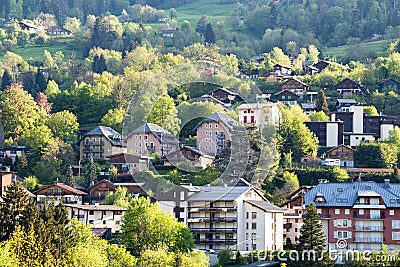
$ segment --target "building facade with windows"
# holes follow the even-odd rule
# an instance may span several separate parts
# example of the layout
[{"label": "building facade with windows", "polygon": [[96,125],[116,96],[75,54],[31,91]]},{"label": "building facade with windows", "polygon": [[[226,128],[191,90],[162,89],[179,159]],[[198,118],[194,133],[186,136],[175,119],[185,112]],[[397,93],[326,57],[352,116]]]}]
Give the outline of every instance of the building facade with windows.
[{"label": "building facade with windows", "polygon": [[121,232],[122,219],[126,209],[122,207],[113,205],[89,205],[69,204],[65,204],[68,215],[71,219],[75,217],[84,225],[90,225],[96,229],[104,229],[102,228],[110,229],[113,234]]},{"label": "building facade with windows", "polygon": [[216,112],[205,119],[198,124],[194,129],[197,134],[197,149],[204,153],[209,155],[213,155],[221,153],[223,149],[227,146],[227,141],[230,141],[233,129],[233,126],[238,123],[226,113]]},{"label": "building facade with windows", "polygon": [[387,245],[389,250],[400,250],[400,184],[392,184],[385,180],[385,183],[365,182],[343,183],[322,183],[318,185],[304,195],[305,205],[307,206],[314,202],[320,215],[329,248],[336,249],[337,241],[342,239],[346,241],[347,245],[347,249],[364,250],[380,250],[382,242]]},{"label": "building facade with windows", "polygon": [[122,135],[113,129],[109,127],[99,126],[86,133],[81,137],[79,141],[80,153],[80,160],[87,160],[92,156],[94,160],[106,160],[107,156],[118,153],[122,153],[126,152],[126,148],[122,141]]},{"label": "building facade with windows", "polygon": [[241,179],[235,186],[180,186],[157,197],[159,204],[164,211],[173,214],[178,220],[186,223],[194,235],[196,247],[203,250],[210,249],[218,250],[223,249],[228,249],[245,251],[256,250],[274,250],[283,248],[283,214],[284,210],[270,203],[257,188]]},{"label": "building facade with windows", "polygon": [[239,122],[245,125],[254,126],[262,128],[264,126],[276,126],[279,122],[280,116],[280,112],[277,104],[269,102],[270,103],[252,103],[244,104],[240,105],[237,109],[239,112]]},{"label": "building facade with windows", "polygon": [[35,192],[37,204],[41,205],[45,203],[52,202],[57,205],[61,202],[65,204],[83,204],[83,197],[88,194],[75,188],[59,182],[55,182],[54,184],[44,187],[40,189]]},{"label": "building facade with windows", "polygon": [[126,144],[128,153],[143,155],[149,155],[151,151],[155,151],[161,155],[166,155],[173,151],[177,150],[179,143],[175,136],[171,133],[164,129],[160,126],[156,124],[150,123],[145,123],[127,135],[124,141]]}]

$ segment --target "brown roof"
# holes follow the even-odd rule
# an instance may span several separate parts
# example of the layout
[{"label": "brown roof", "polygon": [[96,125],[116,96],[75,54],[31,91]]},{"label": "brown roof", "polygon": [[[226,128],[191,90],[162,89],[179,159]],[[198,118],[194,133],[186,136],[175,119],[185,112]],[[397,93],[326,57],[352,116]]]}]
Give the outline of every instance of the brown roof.
[{"label": "brown roof", "polygon": [[90,210],[107,211],[124,211],[128,210],[126,208],[114,205],[90,205],[72,204],[64,204],[66,207],[75,208],[83,210]]},{"label": "brown roof", "polygon": [[84,192],[72,187],[62,183],[55,182],[54,184],[46,186],[34,192],[36,195],[41,191],[46,189],[52,186],[58,187],[65,190],[69,191],[74,194],[79,195],[86,195],[88,194]]}]

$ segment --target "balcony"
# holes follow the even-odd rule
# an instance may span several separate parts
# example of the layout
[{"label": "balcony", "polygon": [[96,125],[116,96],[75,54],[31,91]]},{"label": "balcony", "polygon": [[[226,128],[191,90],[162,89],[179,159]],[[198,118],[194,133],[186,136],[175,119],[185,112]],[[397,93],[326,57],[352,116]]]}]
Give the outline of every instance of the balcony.
[{"label": "balcony", "polygon": [[72,216],[77,218],[80,219],[84,219],[84,215],[78,214],[80,215],[74,214]]},{"label": "balcony", "polygon": [[292,227],[292,223],[285,223],[283,227],[285,229],[293,228]]},{"label": "balcony", "polygon": [[370,231],[368,232],[373,231],[385,231],[385,227],[383,226],[355,226],[354,229],[356,231]]},{"label": "balcony", "polygon": [[354,242],[361,243],[380,243],[385,242],[385,239],[382,237],[355,237],[354,240]]},{"label": "balcony", "polygon": [[192,218],[188,218],[188,222],[191,223],[199,223],[216,222],[236,222],[237,220],[237,218],[235,217],[190,217]]},{"label": "balcony", "polygon": [[217,138],[220,139],[225,139],[226,138],[225,133],[221,133],[219,134],[218,134]]},{"label": "balcony", "polygon": [[355,214],[357,215],[353,215],[353,218],[356,220],[384,220],[385,218],[384,214],[378,215],[369,215],[371,216],[363,215],[359,215]]},{"label": "balcony", "polygon": [[224,212],[234,212],[236,211],[236,207],[202,207],[198,208],[192,208],[191,207],[190,212]]},{"label": "balcony", "polygon": [[195,240],[195,244],[220,244],[233,245],[237,243],[237,239],[197,239],[199,240]]},{"label": "balcony", "polygon": [[237,228],[191,228],[191,231],[195,233],[235,233],[237,232]]}]

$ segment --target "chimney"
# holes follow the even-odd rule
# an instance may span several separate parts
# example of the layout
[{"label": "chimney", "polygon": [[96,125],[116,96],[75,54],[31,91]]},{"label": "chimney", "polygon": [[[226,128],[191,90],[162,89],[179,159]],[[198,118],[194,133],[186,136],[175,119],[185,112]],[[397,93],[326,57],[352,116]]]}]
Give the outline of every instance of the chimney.
[{"label": "chimney", "polygon": [[11,172],[10,166],[5,166],[5,171],[7,172]]},{"label": "chimney", "polygon": [[384,179],[384,181],[385,185],[389,185],[390,181],[390,179]]},{"label": "chimney", "polygon": [[336,114],[335,113],[331,113],[331,121],[334,121],[332,122],[336,121]]}]

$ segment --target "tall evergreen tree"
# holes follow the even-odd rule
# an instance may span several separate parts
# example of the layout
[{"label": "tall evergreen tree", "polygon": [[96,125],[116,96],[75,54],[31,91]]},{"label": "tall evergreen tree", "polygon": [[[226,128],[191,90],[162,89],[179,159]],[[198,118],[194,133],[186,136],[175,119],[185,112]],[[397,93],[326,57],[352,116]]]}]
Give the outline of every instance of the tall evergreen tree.
[{"label": "tall evergreen tree", "polygon": [[319,111],[324,111],[326,113],[330,112],[329,111],[328,104],[327,104],[325,92],[322,90],[321,89],[318,93],[316,100],[316,110]]},{"label": "tall evergreen tree", "polygon": [[24,152],[23,151],[19,157],[16,157],[15,164],[15,170],[19,176],[24,178],[29,176],[30,172],[29,171],[29,163],[27,158]]},{"label": "tall evergreen tree", "polygon": [[304,251],[310,252],[311,251],[315,253],[315,258],[312,253],[308,259],[306,252],[306,256],[297,263],[301,264],[298,266],[307,266],[311,267],[318,266],[331,266],[332,264],[329,258],[329,254],[325,250],[327,249],[326,244],[326,240],[325,235],[322,229],[322,224],[315,205],[314,203],[311,203],[309,207],[307,207],[305,215],[303,221],[303,225],[300,230],[300,234],[298,248],[299,255],[303,255]]},{"label": "tall evergreen tree", "polygon": [[88,169],[85,175],[86,184],[89,185],[92,183],[95,183],[97,180],[97,169],[96,164],[95,164],[92,156],[91,155],[89,161],[88,165]]},{"label": "tall evergreen tree", "polygon": [[94,58],[92,66],[92,71],[96,73],[101,73],[107,70],[106,62],[105,58],[103,54],[99,55],[101,56],[96,55]]},{"label": "tall evergreen tree", "polygon": [[22,81],[24,89],[29,92],[32,96],[35,96],[37,92],[37,87],[35,81],[35,73],[30,71],[28,72],[23,74],[22,77]]},{"label": "tall evergreen tree", "polygon": [[12,77],[8,70],[5,70],[2,77],[1,85],[1,89],[3,90],[12,84]]},{"label": "tall evergreen tree", "polygon": [[70,186],[73,186],[74,184],[74,180],[72,166],[70,165],[67,169],[66,175],[65,178],[65,183]]},{"label": "tall evergreen tree", "polygon": [[215,43],[215,34],[211,23],[208,23],[206,27],[205,34],[204,33],[205,42],[210,43]]},{"label": "tall evergreen tree", "polygon": [[38,69],[38,70],[35,76],[35,80],[37,91],[38,92],[43,92],[47,87],[47,82],[42,72]]},{"label": "tall evergreen tree", "polygon": [[195,31],[199,33],[204,36],[206,31],[207,26],[210,22],[207,16],[202,16],[196,25]]},{"label": "tall evergreen tree", "polygon": [[35,212],[35,207],[34,200],[29,197],[27,192],[21,183],[17,182],[7,187],[7,188],[0,204],[0,241],[7,240],[12,233],[15,229],[17,225],[27,228],[30,222],[34,220]]}]

